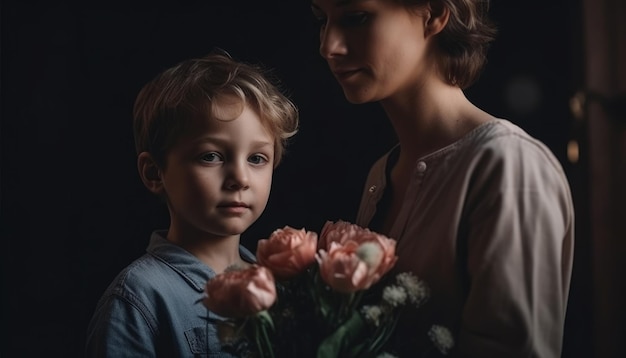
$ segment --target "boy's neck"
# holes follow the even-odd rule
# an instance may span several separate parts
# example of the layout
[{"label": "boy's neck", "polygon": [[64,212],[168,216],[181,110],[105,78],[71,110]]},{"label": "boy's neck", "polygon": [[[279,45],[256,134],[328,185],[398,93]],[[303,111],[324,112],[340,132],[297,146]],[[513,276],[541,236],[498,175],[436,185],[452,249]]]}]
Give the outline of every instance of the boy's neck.
[{"label": "boy's neck", "polygon": [[212,236],[185,235],[175,230],[170,229],[167,236],[167,240],[181,247],[189,252],[212,269],[217,274],[222,273],[227,268],[234,265],[243,266],[248,264],[241,258],[239,250],[240,240],[240,235],[236,235],[220,237]]}]

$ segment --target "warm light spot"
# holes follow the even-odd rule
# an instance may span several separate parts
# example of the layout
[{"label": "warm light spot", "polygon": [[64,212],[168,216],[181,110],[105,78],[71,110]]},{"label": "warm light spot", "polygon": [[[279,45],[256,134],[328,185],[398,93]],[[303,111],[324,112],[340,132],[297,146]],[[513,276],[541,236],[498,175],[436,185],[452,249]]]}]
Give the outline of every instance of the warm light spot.
[{"label": "warm light spot", "polygon": [[579,91],[571,98],[569,102],[570,110],[575,119],[580,120],[584,119],[585,109],[585,103],[586,99],[584,93]]},{"label": "warm light spot", "polygon": [[578,162],[579,158],[579,146],[577,141],[575,140],[570,140],[568,143],[567,148],[567,152],[568,160],[572,163],[574,164]]}]

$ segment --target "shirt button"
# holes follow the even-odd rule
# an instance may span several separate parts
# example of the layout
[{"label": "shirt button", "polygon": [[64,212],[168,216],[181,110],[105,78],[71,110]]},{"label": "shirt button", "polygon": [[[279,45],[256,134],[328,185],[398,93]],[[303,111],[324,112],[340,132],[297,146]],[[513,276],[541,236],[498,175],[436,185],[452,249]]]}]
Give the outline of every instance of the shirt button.
[{"label": "shirt button", "polygon": [[373,193],[377,190],[377,186],[375,185],[371,185],[373,186],[370,186],[368,190],[370,192],[368,193]]},{"label": "shirt button", "polygon": [[417,167],[416,168],[419,173],[424,173],[426,171],[427,167],[426,163],[422,161],[421,161],[417,163]]}]

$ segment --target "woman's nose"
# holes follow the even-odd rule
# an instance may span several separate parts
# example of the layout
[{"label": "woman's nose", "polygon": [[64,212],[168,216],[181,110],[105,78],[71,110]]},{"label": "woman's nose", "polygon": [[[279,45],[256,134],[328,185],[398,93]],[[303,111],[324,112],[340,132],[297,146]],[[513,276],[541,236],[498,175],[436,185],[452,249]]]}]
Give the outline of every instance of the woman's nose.
[{"label": "woman's nose", "polygon": [[327,60],[329,60],[336,56],[343,55],[347,54],[347,50],[344,36],[338,27],[327,24],[327,25],[320,30],[320,49],[319,49],[321,56]]}]

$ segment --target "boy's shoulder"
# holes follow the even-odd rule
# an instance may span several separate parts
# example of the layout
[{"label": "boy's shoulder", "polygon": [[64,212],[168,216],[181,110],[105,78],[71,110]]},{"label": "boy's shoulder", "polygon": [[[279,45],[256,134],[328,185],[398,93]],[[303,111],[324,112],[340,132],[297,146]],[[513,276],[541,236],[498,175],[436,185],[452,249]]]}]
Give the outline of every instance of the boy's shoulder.
[{"label": "boy's shoulder", "polygon": [[163,282],[168,276],[172,275],[171,270],[167,265],[150,253],[145,253],[144,255],[136,259],[118,273],[107,289],[108,294],[124,296],[130,294],[136,294],[140,292],[145,292],[159,289]]}]

